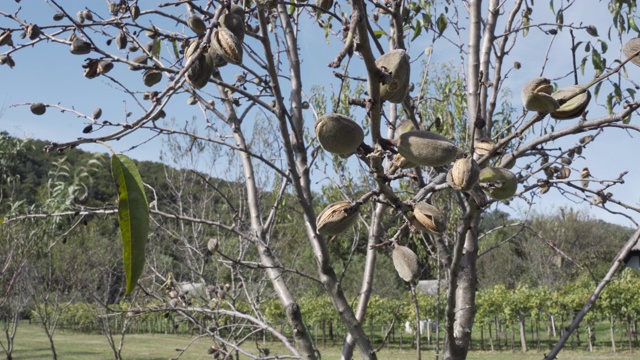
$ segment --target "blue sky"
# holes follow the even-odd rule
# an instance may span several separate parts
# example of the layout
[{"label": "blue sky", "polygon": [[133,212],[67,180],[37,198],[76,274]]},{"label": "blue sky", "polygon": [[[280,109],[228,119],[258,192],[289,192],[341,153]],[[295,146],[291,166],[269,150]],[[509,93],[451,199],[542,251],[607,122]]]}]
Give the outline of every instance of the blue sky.
[{"label": "blue sky", "polygon": [[[17,64],[14,69],[0,65],[0,81],[4,85],[0,91],[0,128],[16,136],[43,139],[60,142],[84,136],[81,132],[88,122],[71,114],[49,108],[45,115],[39,117],[31,114],[27,106],[13,106],[27,102],[55,103],[89,114],[97,107],[103,108],[102,119],[124,122],[126,113],[132,112],[134,118],[144,111],[119,89],[100,77],[91,80],[84,78],[81,67],[86,56],[69,55],[68,46],[42,41],[32,48],[16,52],[13,56]],[[615,196],[637,207],[640,202],[640,170],[632,155],[640,151],[640,143],[636,140],[637,135],[619,130],[609,130],[582,153],[587,159],[577,159],[572,166],[574,170],[572,178],[587,165],[595,178],[615,178],[624,171],[629,171],[625,183],[612,189]],[[304,87],[309,92],[312,85],[339,86],[338,81],[326,66],[339,51],[339,43],[333,38],[330,46],[326,47],[320,29],[308,18],[301,28],[300,40]],[[522,69],[511,73],[505,84],[513,93],[513,104],[520,109],[519,95],[521,86],[530,79],[539,75],[551,36],[532,28],[527,37],[518,36],[518,43],[511,52],[506,63],[521,62]],[[565,24],[585,25],[592,24],[598,28],[601,38],[605,38],[611,20],[606,7],[608,2],[592,0],[581,0],[579,6],[573,6],[565,15]],[[554,40],[546,66],[544,75],[553,79],[562,87],[572,84],[572,77],[561,78],[571,70],[570,35],[566,28]],[[149,139],[152,134],[144,132],[110,144],[118,151],[140,160],[158,160],[162,145],[161,139],[155,139],[133,150],[128,149]],[[557,190],[551,190],[548,194],[536,199],[534,209],[543,213],[551,212],[561,206],[571,206],[589,211],[594,217],[629,225],[627,221],[591,206],[571,203],[559,194]],[[23,1],[20,5],[6,0],[1,11],[13,14],[21,4],[20,17],[37,24],[52,24],[51,17],[57,11],[44,1]],[[203,113],[196,107],[186,105],[187,95],[179,95],[166,108],[167,118],[179,123],[201,119]],[[451,62],[462,69],[457,49],[440,40],[433,49],[433,62]],[[110,74],[143,91],[140,72],[131,72],[125,66],[119,65]],[[536,2],[531,22],[555,22],[547,3]],[[410,53],[414,61],[429,45],[430,35],[410,43]],[[58,2],[74,14],[93,2],[66,0]],[[593,100],[589,110],[589,118],[605,115],[605,110]],[[361,60],[354,57],[350,70],[353,75],[363,75]],[[609,44],[609,58],[619,54],[621,44],[614,38]],[[576,144],[579,136],[557,142],[553,145],[566,148]],[[239,67],[226,66],[223,76],[231,78],[240,73]],[[577,41],[596,41],[584,31],[575,31]],[[626,70],[632,79],[640,74],[640,67],[628,65]],[[525,202],[515,201],[511,205],[515,212],[525,212]],[[588,64],[586,72],[579,80],[584,83],[592,79],[593,73]],[[16,23],[0,16],[0,27],[14,27]],[[81,146],[88,151],[105,151],[103,147],[96,145]],[[106,4],[102,1],[95,2],[98,12],[106,13]],[[308,109],[305,119],[309,125],[313,124],[313,113]],[[210,85],[203,90],[212,94],[216,90]],[[109,130],[105,128],[94,135],[106,135]],[[414,64],[414,80],[418,77],[417,64]],[[602,104],[605,97],[602,93],[596,102]],[[163,55],[170,54],[169,48],[163,48]],[[174,10],[180,14],[184,14],[184,8]],[[466,42],[466,34],[461,33],[461,40]],[[626,41],[634,35],[627,35],[621,40]],[[558,123],[555,127],[563,127],[565,123]],[[640,222],[640,216],[634,215],[635,220]],[[0,53],[6,51],[7,47],[1,47]],[[350,160],[350,165],[355,166],[354,160]],[[15,35],[14,41],[21,42]],[[633,121],[640,121],[636,115]]]}]

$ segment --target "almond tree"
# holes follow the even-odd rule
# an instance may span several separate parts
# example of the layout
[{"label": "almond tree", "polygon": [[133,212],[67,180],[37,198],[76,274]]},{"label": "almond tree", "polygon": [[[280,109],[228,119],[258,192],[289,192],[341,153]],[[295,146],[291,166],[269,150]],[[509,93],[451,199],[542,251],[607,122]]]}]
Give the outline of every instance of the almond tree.
[{"label": "almond tree", "polygon": [[[351,358],[355,348],[363,359],[377,357],[363,326],[378,254],[390,248],[400,277],[414,286],[420,275],[416,249],[430,250],[447,276],[444,359],[466,359],[474,320],[479,228],[483,212],[513,198],[531,202],[552,189],[574,200],[587,201],[612,212],[639,210],[614,196],[614,185],[624,182],[624,174],[591,174],[588,168],[579,169],[590,145],[608,128],[639,130],[629,119],[639,106],[632,83],[621,75],[621,70],[640,50],[635,40],[626,44],[622,58],[611,50],[629,31],[638,32],[634,19],[635,1],[610,0],[609,7],[613,21],[607,41],[600,38],[596,26],[568,20],[578,7],[577,1],[552,1],[550,5],[524,1],[386,1],[318,2],[261,0],[241,2],[213,1],[140,2],[123,0],[85,7],[77,2],[50,0],[41,4],[20,4],[50,13],[55,22],[39,23],[17,8],[0,10],[5,30],[0,36],[2,71],[22,71],[23,54],[48,43],[85,59],[69,76],[104,80],[126,102],[123,120],[101,118],[104,106],[93,113],[80,112],[70,100],[46,104],[35,99],[22,103],[38,116],[59,109],[80,119],[81,138],[58,139],[44,150],[60,151],[87,143],[107,143],[121,153],[117,141],[141,135],[185,135],[196,146],[220,146],[238,161],[244,188],[243,217],[202,219],[152,208],[151,215],[203,223],[235,235],[250,245],[284,308],[296,344],[287,347],[295,357],[318,358],[294,294],[286,280],[294,265],[281,263],[273,245],[291,240],[285,235],[274,237],[287,194],[295,194],[297,216],[303,219],[305,242],[312,248],[317,268],[316,277],[349,333],[343,348],[343,358]],[[362,217],[368,224],[367,259],[359,300],[355,307],[346,299],[327,244],[329,238],[339,236]],[[349,169],[360,168],[368,175],[365,191],[356,194],[347,187],[343,202],[334,202],[317,214],[314,185],[323,174],[324,156],[331,156],[342,167],[325,173],[338,185]],[[135,215],[144,220],[149,209],[137,172],[124,156],[112,156],[120,188],[119,219],[123,228]],[[320,74],[335,88],[339,100],[348,80],[366,84],[364,94],[338,103],[327,115],[309,107],[315,97],[308,77]],[[129,293],[142,271],[147,225],[128,229],[138,234],[127,240],[132,249],[125,253]],[[162,120],[168,115],[182,118],[179,98],[197,107],[199,131]],[[431,64],[446,52],[463,64],[456,77],[434,84],[441,67]],[[572,66],[550,69],[551,55],[567,51],[554,43],[571,43]],[[331,52],[333,60],[327,66],[301,54],[310,45],[317,54]],[[525,111],[518,113],[509,105],[509,85],[521,93]],[[264,155],[255,140],[269,141],[278,151]],[[518,59],[512,54],[536,47],[537,58]],[[135,211],[123,215],[122,206],[131,200],[136,197]],[[270,202],[264,202],[263,190],[277,184]],[[442,100],[436,116],[424,105]],[[256,317],[250,317],[256,326],[268,326]],[[424,60],[423,76],[419,76],[419,60]],[[553,143],[565,138],[569,146]]]}]

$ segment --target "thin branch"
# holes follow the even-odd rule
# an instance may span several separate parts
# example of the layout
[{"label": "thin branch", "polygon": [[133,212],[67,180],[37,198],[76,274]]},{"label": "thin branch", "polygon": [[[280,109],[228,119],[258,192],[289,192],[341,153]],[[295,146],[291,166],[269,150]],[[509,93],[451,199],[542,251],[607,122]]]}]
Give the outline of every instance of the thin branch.
[{"label": "thin branch", "polygon": [[564,333],[561,338],[552,349],[544,358],[544,360],[554,360],[558,354],[562,349],[567,341],[578,327],[584,318],[595,304],[601,293],[608,284],[619,269],[625,265],[624,261],[638,241],[640,237],[640,227],[633,235],[632,235],[624,246],[616,256],[611,267],[607,273],[596,287],[588,300],[580,311],[575,316],[570,326]]}]

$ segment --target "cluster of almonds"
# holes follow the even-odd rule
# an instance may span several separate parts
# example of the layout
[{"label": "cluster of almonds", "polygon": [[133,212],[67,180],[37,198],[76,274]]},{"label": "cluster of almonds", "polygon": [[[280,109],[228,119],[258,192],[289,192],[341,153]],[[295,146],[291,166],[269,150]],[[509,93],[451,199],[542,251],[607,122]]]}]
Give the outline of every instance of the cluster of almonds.
[{"label": "cluster of almonds", "polygon": [[[580,85],[573,85],[553,92],[553,88],[549,79],[540,77],[529,81],[522,90],[521,94],[523,103],[527,110],[550,113],[552,117],[558,120],[572,119],[581,116],[585,111],[591,99],[591,93]],[[548,164],[548,158],[544,156],[541,161],[547,180],[540,180],[541,184],[540,193],[543,194],[549,191],[548,179],[566,179],[570,177],[571,173],[570,165],[575,154],[581,154],[583,145],[591,140],[592,136],[588,135],[580,139],[581,144],[569,150],[560,160],[561,166],[552,166]],[[634,64],[640,66],[640,38],[634,38],[625,43],[622,50],[624,55]],[[590,175],[588,168],[584,168],[581,174],[582,186],[587,188]],[[508,155],[503,158],[502,163],[505,168],[510,168],[514,162],[513,156]],[[487,177],[497,175],[486,173]]]},{"label": "cluster of almonds", "polygon": [[[242,45],[245,35],[245,13],[243,8],[232,3],[228,9],[224,8],[219,20],[219,27],[213,31],[210,43],[205,45],[206,51],[197,53],[202,41],[185,42],[183,45],[185,50],[185,63],[192,63],[185,77],[187,81],[193,88],[200,89],[207,84],[216,67],[220,67],[229,63],[238,65],[242,63],[243,55]],[[88,59],[84,66],[86,78],[93,78],[101,74],[105,74],[113,68],[113,64],[107,60]],[[70,38],[70,53],[77,55],[85,55],[91,53],[94,49],[91,43],[73,34]],[[192,13],[187,20],[188,27],[200,37],[205,34],[207,26],[204,20]],[[147,53],[131,58],[130,70],[142,70],[141,66],[135,64],[146,65],[150,58],[148,53],[154,53],[153,49],[154,43],[146,44]],[[151,87],[159,83],[162,79],[162,72],[154,69],[148,69],[143,74],[143,81],[146,86]],[[123,7],[110,2],[110,11],[115,15],[129,11],[133,21],[140,15],[140,10],[139,6]],[[127,32],[123,28],[114,38],[117,49],[125,50],[129,44]],[[41,33],[39,28],[34,25],[28,25],[24,33],[31,39],[37,38]],[[82,23],[86,20],[93,21],[93,14],[87,10],[81,10],[77,16],[78,22]],[[0,35],[0,45],[13,45],[11,38],[11,32],[6,31]],[[151,40],[159,36],[158,28],[153,27],[144,32]],[[53,19],[57,21],[64,19],[65,15],[56,14]],[[138,50],[138,46],[130,45],[129,51],[134,52]],[[12,59],[5,57],[3,63],[12,64]]]},{"label": "cluster of almonds", "polygon": [[583,87],[579,85],[573,85],[554,92],[550,79],[541,77],[532,80],[527,83],[522,90],[521,95],[524,106],[527,110],[545,113],[550,113],[553,118],[559,120],[563,120],[576,118],[582,115],[586,109],[591,99],[591,93]]},{"label": "cluster of almonds", "polygon": [[[208,51],[197,54],[197,50],[201,44],[198,42],[193,42],[189,44],[185,53],[185,62],[193,62],[186,75],[186,80],[194,88],[199,89],[203,87],[208,83],[209,79],[217,67],[221,67],[229,63],[239,65],[242,63],[243,53],[242,43],[245,37],[244,12],[243,8],[232,3],[229,9],[225,9],[219,19],[219,27],[213,31]],[[199,36],[205,35],[207,27],[204,21],[199,17],[193,14],[188,19],[188,26]]]},{"label": "cluster of almonds", "polygon": [[[462,191],[468,191],[478,184],[492,199],[505,200],[514,195],[517,189],[517,177],[506,168],[494,167],[487,167],[482,170],[472,156],[467,156],[449,139],[435,132],[417,128],[412,121],[405,120],[396,127],[396,138],[389,141],[396,146],[397,152],[393,160],[391,170],[421,166],[437,167],[446,166],[453,163],[447,175],[447,181],[452,188]],[[355,153],[364,141],[364,132],[359,123],[347,116],[331,112],[316,119],[314,129],[318,140],[323,149],[342,157],[347,157]],[[408,95],[410,86],[409,59],[404,50],[393,50],[376,60],[376,64],[381,71],[380,96],[382,100],[401,104]],[[347,231],[357,220],[358,205],[349,201],[339,201],[329,205],[317,216],[316,223],[318,234],[325,236],[333,236]],[[447,227],[444,214],[432,204],[422,201],[412,205],[409,217],[410,224],[416,229],[436,234],[443,233]],[[408,282],[414,282],[419,276],[418,256],[408,247],[395,244],[392,256],[394,265],[401,278]],[[474,152],[479,156],[496,153],[495,144],[488,140],[479,140],[474,145]]]}]

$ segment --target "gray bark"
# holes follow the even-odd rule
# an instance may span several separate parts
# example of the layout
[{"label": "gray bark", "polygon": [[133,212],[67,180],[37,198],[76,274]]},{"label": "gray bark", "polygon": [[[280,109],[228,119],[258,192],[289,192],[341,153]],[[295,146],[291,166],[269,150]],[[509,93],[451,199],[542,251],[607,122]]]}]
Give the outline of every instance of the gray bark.
[{"label": "gray bark", "polygon": [[521,350],[523,353],[527,352],[526,336],[525,319],[525,315],[520,313],[519,318],[519,328],[520,334]]},{"label": "gray bark", "polygon": [[[364,319],[372,290],[373,277],[375,272],[375,264],[377,256],[377,250],[371,247],[378,243],[380,238],[384,235],[384,230],[381,225],[382,216],[387,208],[385,204],[377,204],[373,213],[368,243],[366,260],[359,300],[356,311],[356,317],[360,322]],[[344,342],[341,360],[351,359],[353,355],[354,340],[350,333]]]},{"label": "gray bark", "polygon": [[480,217],[475,203],[470,202],[462,224],[457,231],[456,247],[449,270],[449,289],[446,313],[447,327],[443,359],[448,360],[462,360],[466,359],[471,339],[471,333],[475,312],[475,297],[477,282],[476,262],[478,249],[477,245],[478,237],[478,228]]}]

